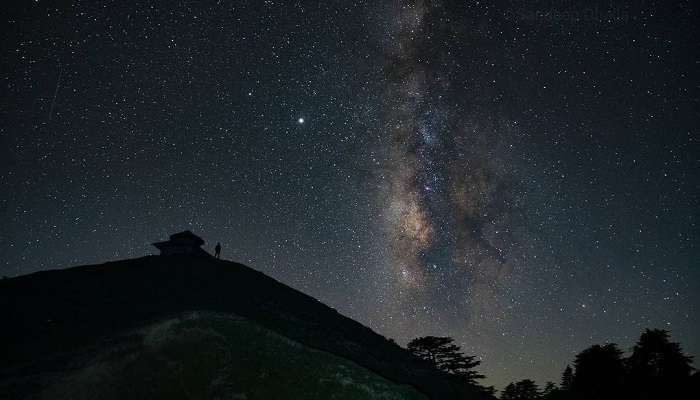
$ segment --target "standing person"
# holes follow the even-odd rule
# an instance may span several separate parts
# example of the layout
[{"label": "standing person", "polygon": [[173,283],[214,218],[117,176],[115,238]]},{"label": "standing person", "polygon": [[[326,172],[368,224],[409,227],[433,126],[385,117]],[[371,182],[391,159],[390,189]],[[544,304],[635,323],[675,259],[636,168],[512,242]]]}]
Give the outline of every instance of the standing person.
[{"label": "standing person", "polygon": [[216,258],[220,258],[221,248],[221,244],[219,243],[217,243],[214,250],[215,250],[215,256]]}]

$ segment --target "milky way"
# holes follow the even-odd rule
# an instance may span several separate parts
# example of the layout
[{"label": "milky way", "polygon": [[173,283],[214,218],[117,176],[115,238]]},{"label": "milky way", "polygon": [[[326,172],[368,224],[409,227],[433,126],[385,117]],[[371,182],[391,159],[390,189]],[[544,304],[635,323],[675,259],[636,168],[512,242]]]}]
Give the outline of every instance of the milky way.
[{"label": "milky way", "polygon": [[436,50],[431,35],[443,36],[449,29],[448,22],[438,21],[445,10],[418,2],[412,5],[396,3],[388,12],[390,16],[389,31],[383,44],[386,60],[386,85],[383,120],[385,128],[391,138],[384,196],[386,211],[385,221],[393,258],[389,264],[394,268],[398,280],[411,292],[429,292],[431,296],[451,296],[453,304],[447,310],[468,320],[476,316],[493,319],[499,316],[500,286],[513,269],[514,253],[518,238],[513,229],[512,217],[517,211],[515,193],[508,187],[512,179],[500,156],[499,130],[508,130],[507,121],[498,126],[483,123],[476,114],[466,115],[450,110],[449,103],[454,94],[450,83],[456,78],[443,63],[447,49]]}]

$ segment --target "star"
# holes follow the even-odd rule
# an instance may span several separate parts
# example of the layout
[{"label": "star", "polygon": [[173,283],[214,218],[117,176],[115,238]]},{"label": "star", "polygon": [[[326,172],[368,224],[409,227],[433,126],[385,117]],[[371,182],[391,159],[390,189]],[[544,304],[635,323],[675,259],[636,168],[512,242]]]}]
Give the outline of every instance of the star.
[{"label": "star", "polygon": [[301,118],[298,118],[297,122],[300,124],[304,124],[305,123],[305,119],[303,117],[299,117]]}]

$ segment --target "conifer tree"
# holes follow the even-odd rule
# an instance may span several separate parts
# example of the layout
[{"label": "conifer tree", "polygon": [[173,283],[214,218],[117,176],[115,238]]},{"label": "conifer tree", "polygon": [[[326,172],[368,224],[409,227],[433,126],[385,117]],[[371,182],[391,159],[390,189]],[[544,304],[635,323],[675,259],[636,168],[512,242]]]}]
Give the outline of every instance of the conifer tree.
[{"label": "conifer tree", "polygon": [[514,383],[509,383],[505,388],[501,394],[500,399],[501,400],[517,400],[517,395],[516,388]]},{"label": "conifer tree", "polygon": [[462,353],[460,347],[454,344],[454,339],[449,337],[443,337],[427,336],[414,339],[408,345],[408,350],[415,355],[431,363],[437,368],[449,374],[462,378],[468,383],[478,385],[477,380],[485,377],[473,369],[481,363],[473,356],[467,356]]},{"label": "conifer tree", "polygon": [[562,375],[561,384],[560,386],[562,390],[566,391],[570,390],[573,383],[573,371],[570,365],[567,365]]},{"label": "conifer tree", "polygon": [[685,355],[678,343],[671,342],[667,330],[651,330],[647,329],[642,334],[638,342],[633,348],[633,352],[627,361],[630,391],[640,398],[657,398],[673,396],[684,392],[689,384],[692,371],[692,357]]}]

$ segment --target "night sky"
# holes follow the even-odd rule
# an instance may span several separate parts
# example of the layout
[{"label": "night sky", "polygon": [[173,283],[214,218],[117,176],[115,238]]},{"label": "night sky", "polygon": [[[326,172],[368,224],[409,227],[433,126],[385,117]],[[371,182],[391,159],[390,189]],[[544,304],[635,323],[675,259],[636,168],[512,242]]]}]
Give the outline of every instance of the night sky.
[{"label": "night sky", "polygon": [[520,2],[336,0],[312,2],[240,1],[208,2],[74,2],[17,1],[3,12],[0,66],[0,275],[14,276],[43,270],[154,254],[150,243],[187,228],[206,239],[209,251],[220,240],[224,258],[245,263],[307,293],[401,344],[419,335],[452,335],[467,353],[482,357],[481,370],[497,388],[515,379],[555,380],[577,352],[592,344],[612,341],[629,350],[644,328],[666,328],[690,355],[700,356],[700,142],[700,86],[699,5],[694,2]]}]

